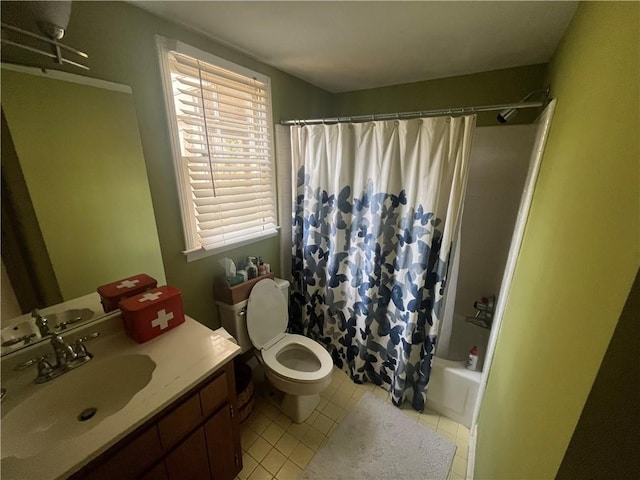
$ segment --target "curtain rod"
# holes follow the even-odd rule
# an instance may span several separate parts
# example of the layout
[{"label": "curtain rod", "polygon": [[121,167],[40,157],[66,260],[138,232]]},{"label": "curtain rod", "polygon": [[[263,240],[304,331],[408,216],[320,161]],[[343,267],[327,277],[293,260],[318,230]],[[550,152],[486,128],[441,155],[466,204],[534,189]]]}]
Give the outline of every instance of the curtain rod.
[{"label": "curtain rod", "polygon": [[543,107],[548,103],[548,99],[544,100],[502,104],[442,109],[409,112],[405,112],[351,116],[328,117],[328,118],[293,120],[284,120],[279,123],[282,125],[303,125],[327,123],[331,124],[340,123],[358,123],[379,120],[404,119],[460,115],[464,115],[482,112],[529,108]]}]

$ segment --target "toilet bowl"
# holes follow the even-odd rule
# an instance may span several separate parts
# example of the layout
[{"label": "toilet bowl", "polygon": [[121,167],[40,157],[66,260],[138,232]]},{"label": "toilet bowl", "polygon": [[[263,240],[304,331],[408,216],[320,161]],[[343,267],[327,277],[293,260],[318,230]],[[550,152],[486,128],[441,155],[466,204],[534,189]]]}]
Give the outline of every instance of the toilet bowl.
[{"label": "toilet bowl", "polygon": [[288,321],[287,304],[276,282],[270,279],[264,279],[254,285],[249,296],[246,312],[246,324],[249,337],[264,368],[266,377],[275,388],[284,393],[280,406],[281,410],[295,422],[301,423],[311,414],[319,402],[319,393],[330,385],[333,366],[332,357],[319,343],[301,335],[285,333]]}]

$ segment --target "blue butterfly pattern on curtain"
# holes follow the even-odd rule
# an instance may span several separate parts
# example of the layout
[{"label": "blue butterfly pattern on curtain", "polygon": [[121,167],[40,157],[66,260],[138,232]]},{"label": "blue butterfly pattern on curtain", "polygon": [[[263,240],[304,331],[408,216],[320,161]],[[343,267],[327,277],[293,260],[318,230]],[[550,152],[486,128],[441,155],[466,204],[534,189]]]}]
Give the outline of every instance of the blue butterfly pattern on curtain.
[{"label": "blue butterfly pattern on curtain", "polygon": [[394,405],[398,405],[408,398],[416,410],[423,411],[435,339],[428,334],[436,296],[435,288],[441,289],[445,266],[439,258],[442,234],[438,227],[442,221],[419,205],[409,205],[404,190],[397,192],[375,192],[370,180],[363,192],[352,192],[349,184],[334,194],[311,186],[303,165],[297,173],[297,186],[293,208],[293,276],[290,330],[310,337],[326,346],[337,366],[347,371],[356,383],[371,382],[389,387]]}]

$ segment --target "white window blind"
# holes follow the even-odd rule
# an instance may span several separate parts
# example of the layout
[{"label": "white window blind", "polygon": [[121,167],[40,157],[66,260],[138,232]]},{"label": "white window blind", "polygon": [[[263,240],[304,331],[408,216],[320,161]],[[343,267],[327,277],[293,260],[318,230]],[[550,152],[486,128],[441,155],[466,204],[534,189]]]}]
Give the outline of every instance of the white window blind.
[{"label": "white window blind", "polygon": [[224,67],[175,50],[164,48],[165,64],[165,85],[168,95],[170,123],[173,122],[174,150],[176,169],[180,189],[187,250],[218,250],[276,233],[275,201],[270,86],[268,78],[238,66],[232,70],[229,62],[204,54],[223,63]]}]

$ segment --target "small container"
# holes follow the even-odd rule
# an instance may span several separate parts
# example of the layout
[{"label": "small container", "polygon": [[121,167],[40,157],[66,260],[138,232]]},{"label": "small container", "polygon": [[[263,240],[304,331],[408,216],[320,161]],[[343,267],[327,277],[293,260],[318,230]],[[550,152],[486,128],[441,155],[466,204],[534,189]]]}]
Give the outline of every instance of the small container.
[{"label": "small container", "polygon": [[236,273],[236,275],[232,276],[225,276],[226,279],[230,286],[238,285],[239,284],[244,282],[245,281],[243,275]]},{"label": "small container", "polygon": [[116,310],[120,301],[126,298],[134,296],[157,287],[157,280],[145,274],[139,274],[101,286],[97,288],[104,311],[106,313]]},{"label": "small container", "polygon": [[249,280],[257,277],[258,275],[258,270],[256,265],[254,262],[254,257],[247,257],[247,263],[246,267],[247,275]]},{"label": "small container", "polygon": [[243,282],[246,282],[248,279],[248,275],[244,264],[241,260],[237,265],[237,269],[236,273],[237,275],[241,275],[243,278]]},{"label": "small container", "polygon": [[471,350],[470,351],[469,356],[466,363],[466,368],[473,371],[477,370],[478,358],[477,350],[477,346],[473,346]]},{"label": "small container", "polygon": [[217,301],[225,303],[229,305],[233,305],[248,299],[251,290],[256,283],[266,278],[274,279],[274,274],[271,273],[264,276],[255,278],[234,286],[229,285],[224,276],[220,275],[215,277],[214,281],[213,296]]},{"label": "small container", "polygon": [[267,269],[265,264],[260,264],[258,267],[258,272],[259,276],[265,275],[267,272],[268,274]]},{"label": "small container", "polygon": [[143,343],[184,323],[185,319],[181,291],[171,286],[162,286],[133,297],[128,298],[120,302],[119,306],[121,310],[126,333],[134,340],[139,343]]}]

